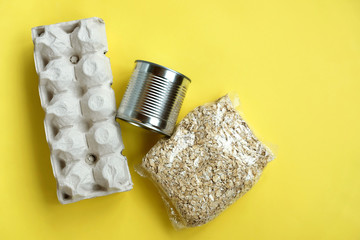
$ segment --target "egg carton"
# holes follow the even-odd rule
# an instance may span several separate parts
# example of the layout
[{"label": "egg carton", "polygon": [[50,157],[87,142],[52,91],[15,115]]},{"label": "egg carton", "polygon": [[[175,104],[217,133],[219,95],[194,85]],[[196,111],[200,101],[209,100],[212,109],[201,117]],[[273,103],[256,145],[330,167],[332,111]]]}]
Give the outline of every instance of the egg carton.
[{"label": "egg carton", "polygon": [[105,55],[108,50],[104,21],[98,17],[79,20],[32,28],[32,37],[34,44],[34,55],[36,71],[39,76],[39,91],[42,107],[46,113],[44,122],[46,136],[51,152],[51,161],[54,175],[57,182],[57,195],[60,202],[64,204],[78,201],[84,199],[107,195],[112,193],[127,191],[133,188],[126,157],[121,154],[124,148],[119,125],[115,120],[116,106],[114,92],[111,87],[112,81],[112,74],[109,59]]}]

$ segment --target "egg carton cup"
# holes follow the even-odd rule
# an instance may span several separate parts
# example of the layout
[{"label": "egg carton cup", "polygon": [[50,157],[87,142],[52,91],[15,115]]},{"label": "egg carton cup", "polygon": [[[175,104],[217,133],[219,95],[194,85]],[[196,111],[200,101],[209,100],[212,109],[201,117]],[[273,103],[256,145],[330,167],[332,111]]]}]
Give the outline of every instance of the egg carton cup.
[{"label": "egg carton cup", "polygon": [[119,124],[115,121],[116,105],[114,92],[111,87],[112,81],[112,74],[109,59],[105,55],[108,50],[104,21],[97,17],[32,28],[32,37],[34,44],[34,55],[36,71],[39,77],[39,91],[41,104],[46,114],[44,122],[46,136],[51,152],[51,161],[54,175],[57,182],[57,194],[59,201],[63,204],[75,202],[80,200],[131,190],[133,185],[130,175],[126,157],[122,155],[123,145]]}]

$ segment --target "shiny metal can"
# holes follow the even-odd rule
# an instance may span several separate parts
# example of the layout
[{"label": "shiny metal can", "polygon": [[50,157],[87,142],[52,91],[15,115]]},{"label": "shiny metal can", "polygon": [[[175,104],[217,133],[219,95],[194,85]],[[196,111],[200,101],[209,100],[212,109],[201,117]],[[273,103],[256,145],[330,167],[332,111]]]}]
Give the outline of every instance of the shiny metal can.
[{"label": "shiny metal can", "polygon": [[132,124],[138,126],[169,136],[171,135],[175,127],[178,115],[188,87],[191,81],[188,77],[178,72],[163,66],[151,62],[140,60],[135,60],[135,68],[131,77],[117,113],[116,117]]}]

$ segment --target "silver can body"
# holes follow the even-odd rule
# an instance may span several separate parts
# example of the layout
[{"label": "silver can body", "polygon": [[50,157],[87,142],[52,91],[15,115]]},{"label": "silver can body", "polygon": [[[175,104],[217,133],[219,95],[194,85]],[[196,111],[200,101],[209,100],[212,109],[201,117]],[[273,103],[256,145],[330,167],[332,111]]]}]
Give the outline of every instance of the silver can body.
[{"label": "silver can body", "polygon": [[169,136],[171,135],[174,129],[180,109],[184,99],[186,92],[191,80],[184,75],[178,72],[160,65],[146,61],[140,60],[135,60],[136,65],[131,77],[117,113],[117,118],[121,119],[135,125]]}]

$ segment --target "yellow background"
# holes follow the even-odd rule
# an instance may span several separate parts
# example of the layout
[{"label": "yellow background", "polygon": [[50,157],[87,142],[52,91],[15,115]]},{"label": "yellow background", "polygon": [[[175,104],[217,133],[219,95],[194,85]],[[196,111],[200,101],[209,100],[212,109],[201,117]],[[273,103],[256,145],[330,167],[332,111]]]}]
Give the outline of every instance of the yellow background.
[{"label": "yellow background", "polygon": [[[360,239],[360,78],[360,1],[343,0],[247,1],[243,0],[203,1],[160,0],[112,1],[0,1],[0,78],[1,82],[0,93],[1,110],[0,121],[1,164],[0,169],[0,239],[243,239]],[[155,188],[145,179],[138,176],[133,167],[159,138],[157,134],[120,122],[134,186],[131,191],[65,205],[58,204],[55,185],[43,125],[44,114],[38,95],[38,80],[33,63],[33,46],[30,29],[36,26],[84,18],[93,16],[102,17],[105,21],[114,81],[113,86],[118,106],[137,58],[148,60],[176,69],[192,79],[179,119],[196,106],[215,99],[232,90],[239,93],[245,118],[261,139],[277,147],[277,158],[269,164],[255,187],[212,222],[198,228],[175,231],[169,222],[165,208]]]}]

